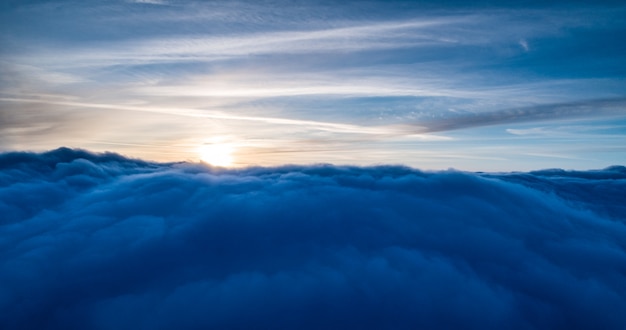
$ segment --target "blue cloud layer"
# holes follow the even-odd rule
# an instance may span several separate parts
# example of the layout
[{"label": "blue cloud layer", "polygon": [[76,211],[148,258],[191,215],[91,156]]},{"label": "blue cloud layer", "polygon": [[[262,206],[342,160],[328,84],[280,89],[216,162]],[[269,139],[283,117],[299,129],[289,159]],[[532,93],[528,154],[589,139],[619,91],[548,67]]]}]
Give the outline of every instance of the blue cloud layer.
[{"label": "blue cloud layer", "polygon": [[60,149],[45,153],[6,153],[0,155],[0,328],[19,329],[304,328],[393,328],[397,329],[436,328],[568,328],[623,329],[626,325],[626,174],[624,166],[585,172],[554,170],[525,173],[477,174],[452,171],[424,172],[402,167],[370,167],[298,166],[221,170],[189,163],[158,164],[123,158],[114,154],[93,154],[79,150]]}]

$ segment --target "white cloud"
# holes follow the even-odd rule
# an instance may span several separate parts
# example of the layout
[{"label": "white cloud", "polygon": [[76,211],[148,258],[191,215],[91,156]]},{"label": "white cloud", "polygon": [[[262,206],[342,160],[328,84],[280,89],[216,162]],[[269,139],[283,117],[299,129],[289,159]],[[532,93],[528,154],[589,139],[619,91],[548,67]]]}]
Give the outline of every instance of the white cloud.
[{"label": "white cloud", "polygon": [[519,41],[519,45],[524,49],[524,51],[528,52],[530,50],[529,45],[526,39],[522,39]]},{"label": "white cloud", "polygon": [[165,5],[169,4],[169,2],[165,0],[127,0],[132,3],[146,4],[161,5]]},{"label": "white cloud", "polygon": [[536,128],[518,129],[506,129],[506,133],[507,132],[514,135],[544,135],[549,133],[545,130],[547,129],[543,127],[534,127]]}]

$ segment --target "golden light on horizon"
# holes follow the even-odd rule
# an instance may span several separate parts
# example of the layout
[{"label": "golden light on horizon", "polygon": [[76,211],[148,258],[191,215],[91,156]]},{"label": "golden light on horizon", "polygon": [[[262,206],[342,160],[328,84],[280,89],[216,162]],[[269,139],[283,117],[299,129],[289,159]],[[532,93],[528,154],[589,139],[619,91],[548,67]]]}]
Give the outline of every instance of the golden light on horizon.
[{"label": "golden light on horizon", "polygon": [[234,149],[231,145],[227,144],[221,144],[216,143],[212,144],[207,144],[200,147],[198,151],[201,161],[214,166],[224,167],[228,167],[232,166],[233,162],[233,156],[232,156]]}]

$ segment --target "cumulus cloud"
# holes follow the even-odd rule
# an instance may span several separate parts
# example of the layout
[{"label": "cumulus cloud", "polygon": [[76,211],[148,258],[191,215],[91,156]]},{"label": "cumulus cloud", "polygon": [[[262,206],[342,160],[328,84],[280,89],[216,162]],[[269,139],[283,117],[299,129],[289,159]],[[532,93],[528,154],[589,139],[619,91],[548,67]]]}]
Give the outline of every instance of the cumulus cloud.
[{"label": "cumulus cloud", "polygon": [[425,172],[403,167],[383,166],[376,167],[294,166],[224,170],[188,163],[159,164],[124,158],[115,154],[97,154],[64,148],[44,153],[11,152],[0,155],[0,313],[0,326],[4,329],[33,328],[43,329],[278,328],[516,328],[588,328],[623,329],[626,325],[626,209],[626,167],[583,172],[552,170],[523,173],[482,174],[453,171]]}]

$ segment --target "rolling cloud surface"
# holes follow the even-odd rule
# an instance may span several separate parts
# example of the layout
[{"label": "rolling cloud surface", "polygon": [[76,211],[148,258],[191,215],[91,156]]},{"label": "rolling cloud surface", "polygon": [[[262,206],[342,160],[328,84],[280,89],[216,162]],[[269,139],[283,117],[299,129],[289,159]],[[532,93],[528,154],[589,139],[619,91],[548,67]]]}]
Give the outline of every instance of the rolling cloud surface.
[{"label": "rolling cloud surface", "polygon": [[44,153],[15,152],[0,154],[0,323],[2,329],[32,329],[297,328],[403,328],[624,329],[626,320],[626,168],[619,166],[593,171],[547,170],[523,173],[471,173],[455,171],[425,172],[405,167],[289,166],[271,168],[219,169],[188,163],[154,163],[105,154],[63,148]]}]

